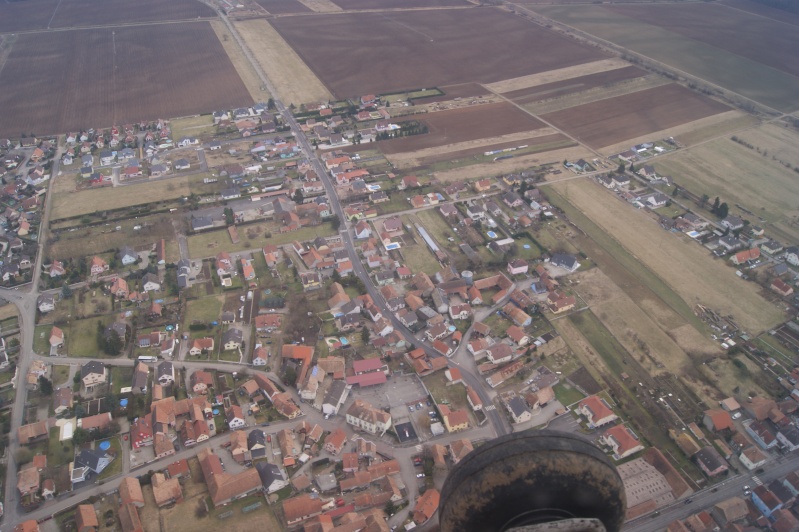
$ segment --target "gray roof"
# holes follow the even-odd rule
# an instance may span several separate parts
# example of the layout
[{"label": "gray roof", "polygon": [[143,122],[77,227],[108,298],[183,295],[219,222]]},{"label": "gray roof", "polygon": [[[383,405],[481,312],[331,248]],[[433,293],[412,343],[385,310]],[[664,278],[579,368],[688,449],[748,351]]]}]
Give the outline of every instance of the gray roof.
[{"label": "gray roof", "polygon": [[508,403],[508,405],[515,416],[517,417],[521,416],[524,412],[529,410],[526,404],[522,398],[518,396],[514,396]]},{"label": "gray roof", "polygon": [[248,435],[247,439],[248,443],[248,447],[250,450],[256,445],[265,445],[266,441],[264,432],[260,429],[256,429],[251,431]]},{"label": "gray roof", "polygon": [[210,217],[204,216],[193,217],[191,224],[193,229],[195,230],[203,228],[210,227],[213,225],[213,221]]},{"label": "gray roof", "polygon": [[98,361],[91,361],[81,366],[81,378],[84,378],[89,375],[94,374],[104,374],[105,370],[105,366]]},{"label": "gray roof", "polygon": [[174,371],[172,363],[168,361],[163,361],[157,365],[156,370],[156,376],[159,380],[163,376],[174,376]]},{"label": "gray roof", "polygon": [[74,459],[75,467],[86,467],[99,474],[101,470],[98,471],[99,464],[99,460],[107,456],[106,452],[98,449],[88,450],[90,449],[85,449],[80,452],[80,454]]},{"label": "gray roof", "polygon": [[225,344],[231,341],[235,341],[236,342],[241,343],[243,339],[243,333],[240,329],[236,328],[229,328],[223,335],[222,341],[224,345]]},{"label": "gray roof", "polygon": [[255,465],[263,486],[267,489],[275,481],[284,481],[285,479],[281,470],[277,465],[264,462],[260,462]]},{"label": "gray roof", "polygon": [[554,253],[550,261],[553,264],[567,268],[572,269],[578,261],[574,256],[568,254]]},{"label": "gray roof", "polygon": [[340,399],[344,394],[346,389],[346,381],[339,379],[335,379],[332,383],[325,395],[324,399],[323,404],[329,404],[337,406]]}]

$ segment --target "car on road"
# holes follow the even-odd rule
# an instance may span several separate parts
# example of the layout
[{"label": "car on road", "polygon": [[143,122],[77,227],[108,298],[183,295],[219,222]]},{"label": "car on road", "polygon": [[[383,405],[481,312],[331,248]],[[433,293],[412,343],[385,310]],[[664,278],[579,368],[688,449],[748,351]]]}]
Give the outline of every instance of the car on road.
[{"label": "car on road", "polygon": [[751,490],[751,487],[749,485],[745,485],[744,487],[743,485],[743,490],[746,491]]},{"label": "car on road", "polygon": [[415,476],[418,478],[424,478],[425,476],[425,474],[423,473],[419,473]]},{"label": "car on road", "polygon": [[687,498],[684,502],[685,505],[689,504],[693,502],[693,499],[691,498]]}]

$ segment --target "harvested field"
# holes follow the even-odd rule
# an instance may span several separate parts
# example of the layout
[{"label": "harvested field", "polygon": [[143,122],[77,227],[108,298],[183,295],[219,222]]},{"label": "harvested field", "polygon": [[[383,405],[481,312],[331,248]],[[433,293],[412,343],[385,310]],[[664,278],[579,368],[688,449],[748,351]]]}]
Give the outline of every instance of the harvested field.
[{"label": "harvested field", "polygon": [[[332,96],[329,91],[289,45],[266,20],[248,20],[234,23],[238,30],[263,70],[268,76],[277,93],[275,96],[287,105],[331,100]],[[297,17],[313,19],[318,17]]]},{"label": "harvested field", "polygon": [[594,148],[599,148],[625,140],[658,131],[729,110],[727,106],[697,94],[677,84],[670,84],[664,86],[640,91],[630,94],[566,109],[542,116],[542,118]]},{"label": "harvested field", "polygon": [[759,123],[759,120],[751,115],[735,110],[732,110],[663,130],[654,134],[648,134],[626,140],[622,142],[602,148],[601,152],[606,155],[613,155],[627,150],[633,145],[661,138],[673,137],[684,146],[690,146],[728,134],[734,133],[742,129],[748,128]]},{"label": "harvested field", "polygon": [[194,19],[201,17],[215,17],[214,11],[200,2],[192,0],[176,0],[172,2],[163,2],[156,0],[142,0],[134,3],[124,0],[108,0],[101,2],[90,0],[27,0],[25,1],[11,1],[0,3],[0,32],[10,32],[54,28],[66,28],[132,23],[174,21]]},{"label": "harvested field", "polygon": [[[230,36],[226,25],[221,20],[215,20],[210,22],[211,26],[239,76],[247,89],[253,101],[266,101],[269,97],[269,93],[261,90],[262,86],[262,82],[252,65],[244,55],[242,50],[236,41]],[[176,134],[173,138],[180,138]]]},{"label": "harvested field", "polygon": [[773,8],[760,3],[747,0],[722,0],[721,4],[737,9],[775,20],[799,26],[799,13],[790,13],[784,10]]},{"label": "harvested field", "polygon": [[434,176],[438,181],[446,182],[475,179],[526,170],[533,166],[548,164],[558,164],[565,159],[574,160],[581,158],[590,158],[590,152],[580,146],[575,146],[538,153],[510,158],[497,161],[471,165],[467,166],[435,171]]},{"label": "harvested field", "polygon": [[492,83],[485,85],[490,90],[497,93],[503,93],[555,82],[627,67],[631,65],[627,62],[618,58],[608,58],[569,67],[560,68],[535,74],[528,75]]},{"label": "harvested field", "polygon": [[158,0],[142,0],[134,3],[127,0],[105,0],[101,3],[94,0],[62,0],[56,8],[48,28],[65,28],[111,24],[174,21],[196,19],[200,17],[216,17],[216,13],[208,6],[198,1],[192,0],[180,0],[165,2]]},{"label": "harvested field", "polygon": [[297,0],[256,0],[257,3],[267,11],[272,14],[282,14],[303,13],[312,12],[312,10]]},{"label": "harvested field", "polygon": [[646,76],[648,73],[636,67],[630,66],[622,68],[559,81],[504,93],[503,96],[521,104],[557,97],[594,88],[606,86],[623,81],[640,77]]},{"label": "harvested field", "polygon": [[488,95],[491,93],[485,87],[477,83],[464,83],[462,84],[440,87],[440,90],[445,94],[441,96],[435,96],[419,100],[419,103],[427,104],[454,100],[456,98],[466,99]]},{"label": "harvested field", "polygon": [[[523,133],[517,134],[518,140],[507,140],[503,142],[496,142],[507,137],[514,137],[511,135],[494,138],[485,143],[478,141],[471,143],[463,143],[456,145],[452,145],[411,153],[406,156],[397,155],[389,157],[395,166],[403,167],[415,160],[418,166],[423,166],[450,160],[478,156],[483,156],[486,151],[517,147],[522,145],[533,148],[551,145],[561,148],[571,145],[577,145],[573,141],[549,128],[535,131],[538,135],[533,136]],[[473,144],[473,147],[465,148],[459,146]]]},{"label": "harvested field", "polygon": [[[132,247],[150,246],[159,239],[165,239],[169,245],[175,241],[175,231],[170,217],[165,215],[159,215],[116,223],[122,229],[116,232],[113,227],[102,226],[87,228],[79,228],[74,231],[63,231],[50,241],[45,256],[50,259],[63,260],[69,258],[77,258],[105,253],[119,248],[121,240]],[[136,230],[132,229],[136,225],[142,225],[142,229]]]},{"label": "harvested field", "polygon": [[609,195],[601,200],[597,198],[601,186],[589,181],[570,181],[553,184],[553,188],[572,205],[617,241],[639,261],[676,292],[689,307],[699,303],[709,306],[724,315],[733,315],[744,330],[755,334],[767,329],[784,320],[782,312],[760,294],[760,288],[752,283],[743,282],[725,262],[714,260],[706,250],[684,236],[664,232],[655,219]]},{"label": "harvested field", "polygon": [[0,33],[42,29],[46,28],[58,4],[58,0],[29,0],[25,1],[9,2],[8,1],[0,3]]},{"label": "harvested field", "polygon": [[[494,8],[475,8],[376,13],[354,13],[325,17],[283,17],[272,21],[276,29],[337,98],[370,93],[382,93],[470,82],[487,83],[584,63],[605,57],[597,51]],[[509,54],[507,50],[536,50],[547,49],[549,53]]]},{"label": "harvested field", "polygon": [[[690,373],[689,369],[693,367],[691,360],[687,353],[719,354],[721,349],[694,329],[688,335],[685,326],[672,329],[664,328],[664,324],[651,316],[634,300],[626,294],[607,276],[600,269],[595,269],[577,273],[576,278],[580,280],[578,293],[591,308],[603,324],[625,348],[653,376],[666,372],[682,375]],[[701,386],[692,387],[701,395]]]},{"label": "harvested field", "polygon": [[122,187],[108,187],[61,194],[56,195],[53,199],[51,219],[55,220],[97,212],[99,210],[111,210],[131,206],[163,201],[190,195],[189,177],[176,177],[171,179],[148,182]]},{"label": "harvested field", "polygon": [[[655,168],[666,175],[671,175],[677,183],[698,195],[707,194],[712,198],[719,194],[731,207],[736,203],[742,205],[774,225],[785,234],[790,236],[789,241],[799,240],[799,228],[791,223],[799,214],[795,198],[799,197],[799,182],[794,171],[777,161],[783,161],[793,166],[799,166],[799,156],[795,148],[799,143],[799,134],[771,123],[737,133],[737,137],[756,148],[751,149],[724,137],[686,151],[681,151],[655,161]],[[754,223],[762,225],[756,218],[743,214]],[[758,148],[769,155],[765,157],[755,151]]]},{"label": "harvested field", "polygon": [[459,6],[467,6],[474,5],[464,0],[333,0],[335,4],[346,10],[389,9],[428,8]]},{"label": "harvested field", "polygon": [[672,81],[665,77],[652,74],[625,80],[607,86],[596,87],[580,91],[568,93],[561,96],[523,104],[522,107],[529,112],[538,116],[568,109],[600,101],[606,101],[611,99],[670,84]]},{"label": "harvested field", "polygon": [[799,76],[799,33],[795,26],[721,5],[704,3],[688,3],[679,5],[675,4],[645,5],[647,6],[620,5],[606,6],[611,12],[641,21],[730,52],[795,76]]},{"label": "harvested field", "polygon": [[[41,135],[91,127],[106,127],[120,123],[196,114],[214,109],[249,104],[253,101],[208,23],[202,22],[95,30],[82,30],[20,35],[0,76],[0,108],[5,109],[0,129],[0,136],[17,136],[21,130]],[[64,54],[81,59],[74,62],[64,61]]]},{"label": "harvested field", "polygon": [[522,132],[527,132],[545,127],[541,121],[525,113],[508,102],[493,104],[479,105],[409,117],[409,119],[418,120],[428,126],[430,133],[378,142],[378,146],[383,154],[410,152],[422,149]]},{"label": "harvested field", "polygon": [[340,7],[329,0],[299,0],[300,2],[314,12],[326,13],[327,12],[338,12],[343,10]]},{"label": "harvested field", "polygon": [[790,112],[799,109],[799,78],[785,73],[758,62],[697,40],[687,39],[682,35],[599,6],[590,5],[572,6],[550,6],[535,6],[535,11],[586,32],[641,54],[775,108]]}]

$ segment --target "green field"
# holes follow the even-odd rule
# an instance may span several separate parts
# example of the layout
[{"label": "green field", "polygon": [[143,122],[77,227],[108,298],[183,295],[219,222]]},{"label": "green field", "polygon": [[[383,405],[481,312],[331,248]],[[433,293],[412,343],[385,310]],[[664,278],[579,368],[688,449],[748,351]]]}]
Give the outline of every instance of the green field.
[{"label": "green field", "polygon": [[113,393],[119,395],[122,387],[131,387],[134,370],[133,366],[125,367],[115,366],[111,368],[111,375],[112,389]]},{"label": "green field", "polygon": [[103,472],[98,477],[99,480],[110,478],[122,472],[124,458],[119,437],[115,437],[108,440],[111,445],[108,452],[115,455],[115,457]]},{"label": "green field", "polygon": [[[658,276],[633,256],[615,239],[578,210],[562,196],[551,187],[548,187],[546,192],[551,203],[564,211],[569,218],[618,263],[621,268],[621,275],[631,275],[655,294],[681,317],[700,331],[704,329],[704,325],[693,312],[690,306]],[[612,269],[603,267],[603,271],[613,278],[615,273]],[[625,288],[626,284],[617,282],[621,288]]]},{"label": "green field", "polygon": [[[782,161],[793,166],[799,164],[796,147],[799,142],[799,134],[775,125],[765,125],[738,133],[737,138],[753,146],[753,150],[726,137],[715,140],[687,151],[682,151],[658,160],[654,165],[659,173],[672,176],[676,183],[699,196],[706,194],[711,200],[717,196],[729,204],[731,213],[742,214],[734,208],[735,203],[742,205],[771,224],[775,224],[779,234],[773,235],[777,238],[792,241],[799,239],[799,229],[791,224],[798,211],[794,198],[799,197],[799,183],[796,172],[778,161]],[[754,224],[763,226],[763,222],[743,213]],[[774,231],[774,227],[767,227],[768,231]]]},{"label": "green field", "polygon": [[[311,240],[319,236],[331,236],[336,232],[328,222],[317,226],[305,227],[293,232],[283,233],[277,232],[278,228],[274,224],[265,222],[238,227],[240,239],[239,244],[233,244],[226,229],[207,231],[188,237],[189,254],[192,259],[203,258],[215,256],[219,253],[224,251],[232,253],[261,248],[266,244],[273,244],[279,246],[296,240],[301,241]],[[267,233],[272,233],[269,238],[263,237]],[[255,235],[251,238],[247,235]]]},{"label": "green field", "polygon": [[188,301],[185,322],[187,326],[195,322],[207,324],[219,320],[223,305],[223,296],[209,296],[200,299]]},{"label": "green field", "polygon": [[59,193],[54,196],[51,215],[53,220],[93,213],[99,211],[116,209],[138,205],[165,202],[179,198],[190,194],[188,177],[181,176],[166,180],[140,183],[123,187],[108,187],[71,193],[65,192]]},{"label": "green field", "polygon": [[213,123],[213,117],[210,115],[197,116],[171,120],[170,125],[172,132],[172,137],[176,142],[185,137],[196,137],[201,140],[207,140],[212,136],[216,129]]},{"label": "green field", "polygon": [[48,467],[56,467],[68,465],[74,458],[74,445],[71,439],[63,442],[59,441],[60,428],[54,427],[50,429],[47,455]]},{"label": "green field", "polygon": [[106,317],[72,321],[68,329],[65,330],[67,354],[72,357],[106,358],[108,356],[99,350],[97,339],[97,322],[102,321],[104,327],[109,325],[114,321],[114,316],[106,316]]},{"label": "green field", "polygon": [[533,10],[546,16],[643,55],[736,92],[776,109],[789,112],[799,109],[799,79],[790,75],[737,55],[629,17],[622,16],[600,6],[584,5],[568,6],[534,6]]}]

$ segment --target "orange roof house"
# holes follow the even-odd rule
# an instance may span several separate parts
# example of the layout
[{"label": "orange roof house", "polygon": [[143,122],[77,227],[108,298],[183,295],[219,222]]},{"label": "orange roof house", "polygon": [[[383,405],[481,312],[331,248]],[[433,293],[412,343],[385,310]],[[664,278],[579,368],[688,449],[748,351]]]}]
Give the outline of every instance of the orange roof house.
[{"label": "orange roof house", "polygon": [[587,419],[590,428],[595,428],[611,422],[618,418],[604,400],[597,396],[590,396],[579,402],[576,411]]},{"label": "orange roof house", "polygon": [[435,488],[429,489],[417,499],[416,505],[413,514],[413,519],[416,524],[419,525],[429,520],[437,512],[440,500],[440,493]]}]

